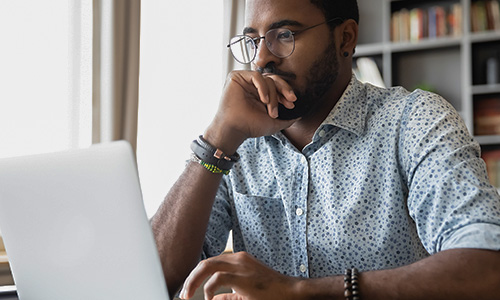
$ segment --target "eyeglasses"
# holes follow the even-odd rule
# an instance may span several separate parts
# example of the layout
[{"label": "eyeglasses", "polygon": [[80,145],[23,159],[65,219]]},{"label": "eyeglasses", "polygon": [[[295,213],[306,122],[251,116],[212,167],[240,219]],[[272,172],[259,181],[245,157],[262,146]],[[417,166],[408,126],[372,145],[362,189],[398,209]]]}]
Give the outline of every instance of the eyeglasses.
[{"label": "eyeglasses", "polygon": [[272,54],[280,58],[285,58],[290,56],[294,52],[295,46],[295,39],[293,37],[303,32],[321,25],[335,21],[343,21],[343,18],[335,18],[297,31],[293,31],[284,28],[270,29],[264,36],[252,38],[252,37],[245,35],[238,35],[232,38],[227,46],[230,50],[235,60],[243,64],[251,63],[256,57],[258,45],[261,39],[265,39],[265,44]]}]

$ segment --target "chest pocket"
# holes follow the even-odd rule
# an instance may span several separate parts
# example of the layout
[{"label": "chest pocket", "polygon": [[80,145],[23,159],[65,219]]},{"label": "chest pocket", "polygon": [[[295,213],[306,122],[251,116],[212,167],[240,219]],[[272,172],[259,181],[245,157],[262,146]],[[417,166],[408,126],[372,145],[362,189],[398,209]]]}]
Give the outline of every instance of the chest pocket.
[{"label": "chest pocket", "polygon": [[263,233],[273,228],[276,230],[278,226],[282,226],[283,219],[286,219],[286,214],[279,187],[274,175],[271,176],[256,176],[258,177],[249,176],[244,180],[239,180],[238,184],[233,184],[233,191],[235,210],[241,229],[244,234],[252,236],[258,232]]},{"label": "chest pocket", "polygon": [[256,212],[262,209],[271,209],[278,201],[282,207],[281,195],[277,181],[273,175],[271,179],[270,176],[257,178],[257,177],[250,176],[244,180],[239,180],[238,184],[233,185],[234,197],[235,204],[237,208],[237,211],[244,211],[248,210]]}]

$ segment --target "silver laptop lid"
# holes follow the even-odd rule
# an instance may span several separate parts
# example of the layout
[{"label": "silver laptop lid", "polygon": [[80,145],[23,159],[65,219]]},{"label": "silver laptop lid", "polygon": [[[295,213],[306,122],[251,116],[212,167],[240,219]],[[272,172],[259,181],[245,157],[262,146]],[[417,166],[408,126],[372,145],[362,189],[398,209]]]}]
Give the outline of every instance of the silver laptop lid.
[{"label": "silver laptop lid", "polygon": [[124,300],[133,299],[166,300],[168,295],[157,250],[144,207],[133,153],[128,143],[122,141],[93,146],[87,149],[6,159],[0,160],[0,226],[20,300],[117,299]]}]

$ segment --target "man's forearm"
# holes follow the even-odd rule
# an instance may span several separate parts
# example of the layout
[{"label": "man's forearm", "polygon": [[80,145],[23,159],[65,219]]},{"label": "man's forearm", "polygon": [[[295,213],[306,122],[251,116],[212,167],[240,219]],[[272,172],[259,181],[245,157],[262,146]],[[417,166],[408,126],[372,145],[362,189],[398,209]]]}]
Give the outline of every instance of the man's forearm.
[{"label": "man's forearm", "polygon": [[200,165],[195,163],[189,163],[183,173],[169,192],[164,201],[152,219],[152,227],[170,294],[175,293],[189,273],[199,260],[210,213],[216,193],[223,175],[210,173]]},{"label": "man's forearm", "polygon": [[[390,270],[386,270],[365,272],[360,275],[359,286],[360,295],[362,300],[381,299],[430,299],[500,299],[500,252],[487,250],[465,249],[455,249],[444,251],[410,265]],[[324,278],[305,280],[298,283],[296,287],[297,294],[299,299],[345,299],[342,276]]]}]

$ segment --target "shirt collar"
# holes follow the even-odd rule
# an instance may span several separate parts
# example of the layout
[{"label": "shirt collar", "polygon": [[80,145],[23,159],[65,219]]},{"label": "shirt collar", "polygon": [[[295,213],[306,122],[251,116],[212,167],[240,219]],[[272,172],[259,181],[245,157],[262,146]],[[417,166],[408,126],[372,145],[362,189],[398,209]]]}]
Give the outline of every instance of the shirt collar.
[{"label": "shirt collar", "polygon": [[343,94],[328,116],[326,118],[321,125],[320,128],[326,125],[332,125],[352,132],[359,136],[362,135],[365,129],[365,123],[367,112],[367,105],[366,88],[364,84],[357,80],[354,74],[353,74],[350,82]]}]

